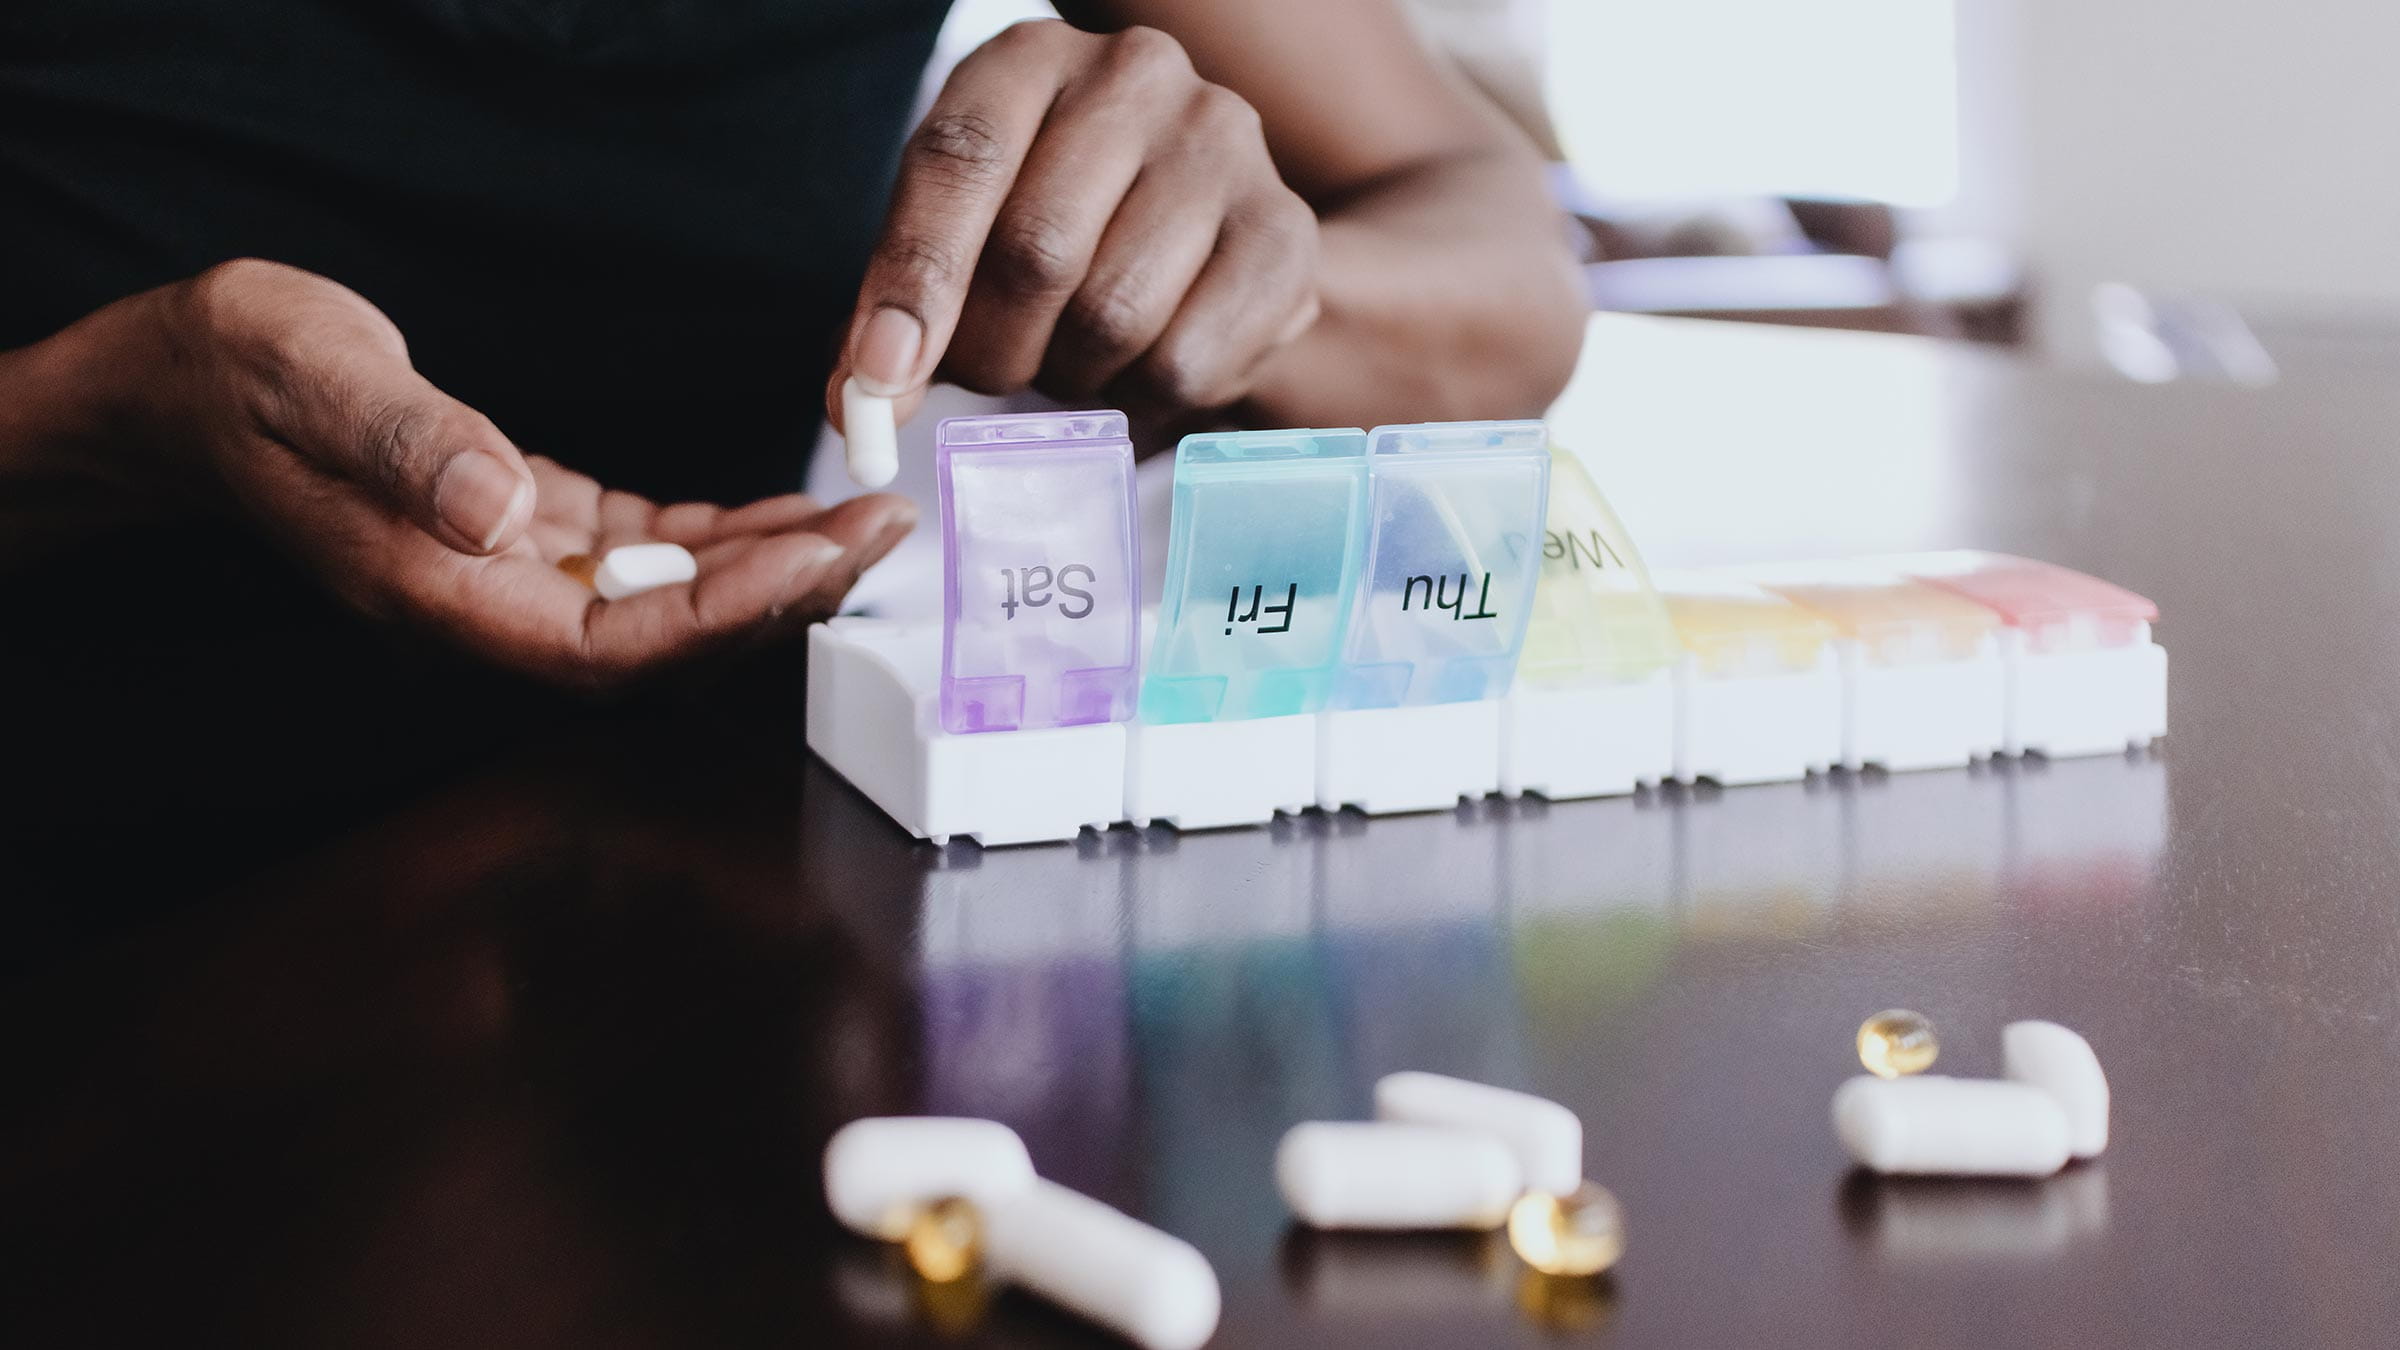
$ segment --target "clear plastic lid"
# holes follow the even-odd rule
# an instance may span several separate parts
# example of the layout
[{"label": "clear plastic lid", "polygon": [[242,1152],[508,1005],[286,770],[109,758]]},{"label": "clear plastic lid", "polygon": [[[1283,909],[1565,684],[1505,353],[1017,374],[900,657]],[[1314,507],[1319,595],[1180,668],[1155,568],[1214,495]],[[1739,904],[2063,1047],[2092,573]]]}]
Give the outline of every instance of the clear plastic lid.
[{"label": "clear plastic lid", "polygon": [[1519,666],[1519,677],[1538,687],[1560,687],[1641,680],[1672,665],[1684,650],[1629,534],[1575,454],[1552,446],[1550,485],[1540,573]]},{"label": "clear plastic lid", "polygon": [[1096,412],[949,419],[936,429],[936,465],[945,556],[945,622],[939,716],[944,731],[970,733],[1122,721],[1132,715],[1138,675],[1139,579],[1132,450],[1122,413]]},{"label": "clear plastic lid", "polygon": [[1370,517],[1365,566],[1354,601],[1335,707],[1370,708],[1480,700],[1505,695],[1514,675],[1542,559],[1541,543],[1550,466],[1546,432],[1539,421],[1415,424],[1378,428],[1369,435]]},{"label": "clear plastic lid", "polygon": [[1829,642],[1840,633],[1829,620],[1771,590],[1720,572],[1664,570],[1651,574],[1681,641],[1693,654],[1698,673],[1709,678],[1743,678],[1806,672],[1819,666]]},{"label": "clear plastic lid", "polygon": [[1732,575],[1770,589],[1823,616],[1845,635],[1859,641],[1865,660],[1882,666],[1971,659],[2001,624],[1995,612],[1952,592],[1908,578],[1887,568],[1856,561],[1774,564],[1731,569]]},{"label": "clear plastic lid", "polygon": [[2157,608],[2151,600],[2111,583],[2061,566],[2008,555],[1970,549],[1871,558],[1865,561],[1965,597],[1994,611],[2005,625],[2024,631],[2027,649],[2042,652],[2121,646],[2140,640],[2146,627],[2157,620]]},{"label": "clear plastic lid", "polygon": [[1233,720],[1315,712],[1326,708],[1338,676],[1353,596],[1364,561],[1368,495],[1367,436],[1357,429],[1246,432],[1185,437],[1176,454],[1169,547],[1157,627],[1141,692],[1141,716],[1151,723]]}]

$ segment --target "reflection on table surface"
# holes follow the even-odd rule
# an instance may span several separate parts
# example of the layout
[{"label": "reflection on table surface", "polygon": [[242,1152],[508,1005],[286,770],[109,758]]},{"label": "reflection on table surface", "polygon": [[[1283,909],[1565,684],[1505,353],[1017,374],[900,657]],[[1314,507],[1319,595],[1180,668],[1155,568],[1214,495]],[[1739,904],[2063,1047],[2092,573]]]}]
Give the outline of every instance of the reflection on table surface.
[{"label": "reflection on table surface", "polygon": [[[926,1291],[823,1211],[817,1153],[838,1124],[866,1113],[963,1110],[1016,1124],[1045,1171],[1196,1241],[1225,1281],[1224,1347],[1275,1345],[1992,1346],[2386,1344],[2400,1319],[2400,906],[2399,587],[2392,582],[2400,389],[2294,381],[2269,391],[2121,389],[1888,342],[1606,323],[1560,416],[1655,559],[1684,563],[1970,544],[2059,560],[2153,595],[2174,661],[2174,731],[2163,754],[1556,804],[1524,799],[1401,819],[1311,815],[1244,832],[1113,831],[1066,846],[987,851],[916,845],[801,750],[794,671],[745,702],[712,686],[666,712],[600,714],[417,788],[317,839],[245,802],[173,801],[212,830],[252,827],[265,870],[165,887],[135,914],[96,884],[75,889],[6,955],[11,1091],[0,1095],[0,1342],[592,1346],[1106,1343],[1072,1320],[1008,1290]],[[1363,1115],[1376,1076],[1406,1066],[1451,1071],[1553,1095],[1584,1118],[1589,1170],[1624,1202],[1629,1245],[1613,1280],[1594,1287],[1532,1283],[1485,1239],[1332,1237],[1293,1231],[1270,1186],[1273,1142],[1298,1118]],[[1942,1072],[1992,1074],[2005,1020],[2047,1015],[2086,1033],[2109,1068],[2117,1107],[2109,1156],[2032,1187],[1885,1183],[1851,1174],[1825,1119],[1860,1017],[1899,1004],[1939,1023]],[[125,827],[91,870],[160,849]]]}]

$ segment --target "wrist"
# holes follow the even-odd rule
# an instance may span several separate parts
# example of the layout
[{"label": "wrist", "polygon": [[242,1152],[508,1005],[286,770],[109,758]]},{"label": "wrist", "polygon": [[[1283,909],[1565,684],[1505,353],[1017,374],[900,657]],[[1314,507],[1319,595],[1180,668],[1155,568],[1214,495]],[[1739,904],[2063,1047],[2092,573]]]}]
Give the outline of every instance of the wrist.
[{"label": "wrist", "polygon": [[144,363],[141,330],[155,319],[150,293],[111,304],[37,343],[0,354],[0,474],[16,479],[75,480],[123,480],[134,470],[125,448],[137,438],[126,435],[136,416],[135,392]]}]

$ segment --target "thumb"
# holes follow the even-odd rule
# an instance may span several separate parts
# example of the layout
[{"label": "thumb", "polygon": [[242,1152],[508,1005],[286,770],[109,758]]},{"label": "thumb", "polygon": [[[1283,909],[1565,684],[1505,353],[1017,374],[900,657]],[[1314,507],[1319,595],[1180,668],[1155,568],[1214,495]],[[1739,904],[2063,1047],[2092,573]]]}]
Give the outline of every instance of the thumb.
[{"label": "thumb", "polygon": [[440,391],[402,361],[384,369],[346,361],[351,368],[333,370],[327,397],[301,412],[293,437],[296,447],[379,498],[385,505],[460,552],[487,555],[508,548],[521,536],[535,509],[535,482],[519,451],[488,418]]},{"label": "thumb", "polygon": [[[535,481],[520,452],[487,417],[439,390],[413,368],[397,330],[366,302],[336,287],[337,294],[306,296],[310,322],[281,328],[282,340],[263,344],[275,369],[264,380],[267,429],[293,452],[351,483],[455,550],[471,554],[496,553],[517,541],[535,512]],[[294,331],[308,333],[305,342],[293,341]]]}]

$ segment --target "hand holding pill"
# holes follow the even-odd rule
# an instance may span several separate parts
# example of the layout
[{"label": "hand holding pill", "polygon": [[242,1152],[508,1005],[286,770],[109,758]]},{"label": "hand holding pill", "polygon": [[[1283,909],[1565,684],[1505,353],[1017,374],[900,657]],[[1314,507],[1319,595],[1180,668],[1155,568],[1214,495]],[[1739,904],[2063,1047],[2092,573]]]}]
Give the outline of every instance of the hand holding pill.
[{"label": "hand holding pill", "polygon": [[[613,686],[800,618],[830,611],[863,569],[894,546],[914,522],[913,507],[890,497],[865,497],[828,509],[795,494],[728,509],[705,503],[661,504],[604,486],[547,458],[524,454],[486,417],[438,389],[412,367],[400,331],[364,298],[325,278],[279,264],[246,260],[108,306],[60,337],[86,387],[74,395],[112,409],[132,430],[108,477],[213,486],[351,604],[373,616],[403,620],[495,663],[573,688]],[[628,556],[651,570],[606,580],[621,598],[604,602],[558,564],[578,555],[599,560],[621,545],[670,545],[689,570],[665,552]]]},{"label": "hand holding pill", "polygon": [[1220,408],[1246,395],[1272,355],[1309,328],[1317,316],[1317,215],[1278,175],[1257,115],[1241,96],[1200,76],[1176,39],[1146,27],[1092,34],[1059,22],[1017,23],[960,62],[903,152],[891,206],[859,292],[841,358],[826,388],[827,412],[848,435],[861,395],[881,400],[904,423],[936,375],[984,393],[1038,388],[1059,398],[1086,399],[1103,392],[1138,412]]}]

